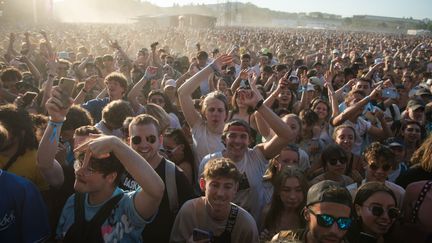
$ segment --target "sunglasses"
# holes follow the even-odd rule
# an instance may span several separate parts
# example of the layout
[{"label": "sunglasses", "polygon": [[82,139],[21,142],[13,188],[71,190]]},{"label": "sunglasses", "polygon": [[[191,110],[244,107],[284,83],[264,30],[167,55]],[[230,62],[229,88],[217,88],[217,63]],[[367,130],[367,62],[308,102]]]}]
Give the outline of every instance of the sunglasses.
[{"label": "sunglasses", "polygon": [[179,145],[178,145],[172,149],[162,149],[160,150],[168,155],[171,155],[181,146]]},{"label": "sunglasses", "polygon": [[330,215],[326,214],[317,214],[314,212],[309,208],[309,212],[314,215],[317,219],[317,221],[318,225],[322,227],[329,228],[336,222],[340,230],[347,230],[351,227],[352,223],[352,218],[346,217],[342,217],[336,218]]},{"label": "sunglasses", "polygon": [[333,166],[337,165],[337,163],[338,163],[342,165],[347,163],[347,162],[346,158],[337,158],[333,159],[330,159],[328,162],[329,164]]},{"label": "sunglasses", "polygon": [[[142,142],[142,138],[139,136],[133,136],[131,139],[131,140],[134,145],[138,145]],[[156,136],[152,135],[145,137],[146,141],[151,144],[154,144],[156,141]]]},{"label": "sunglasses", "polygon": [[371,163],[369,166],[370,169],[375,171],[379,169],[380,168],[382,168],[382,170],[387,171],[389,171],[391,168],[392,167],[391,164],[384,164],[380,166],[379,164],[374,162],[375,163]]},{"label": "sunglasses", "polygon": [[[379,217],[383,215],[385,211],[385,210],[383,207],[375,205],[376,206],[365,206],[374,216]],[[395,219],[399,216],[400,212],[398,208],[393,207],[388,209],[387,210],[387,214],[390,219]]]}]

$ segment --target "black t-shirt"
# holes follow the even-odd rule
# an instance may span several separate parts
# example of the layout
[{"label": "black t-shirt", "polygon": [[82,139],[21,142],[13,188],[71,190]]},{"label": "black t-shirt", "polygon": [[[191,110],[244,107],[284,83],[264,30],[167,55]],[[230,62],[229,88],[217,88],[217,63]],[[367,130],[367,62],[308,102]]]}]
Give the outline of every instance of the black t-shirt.
[{"label": "black t-shirt", "polygon": [[[166,188],[165,189],[164,194],[156,216],[152,223],[145,226],[142,236],[143,236],[143,242],[169,242],[169,239],[171,231],[176,215],[170,210],[168,196]],[[193,192],[193,189],[187,178],[182,171],[181,172],[176,165],[176,181],[178,197],[179,208],[188,200],[196,197]],[[138,185],[131,177],[130,175],[126,175],[120,187],[127,190],[136,189]],[[166,160],[162,158],[162,160],[158,166],[155,170],[160,177],[165,182],[165,166]]]},{"label": "black t-shirt", "polygon": [[428,172],[419,166],[414,166],[416,167],[411,168],[397,178],[396,183],[397,184],[404,188],[406,188],[409,184],[417,181],[426,180],[431,180],[432,178],[432,172]]}]

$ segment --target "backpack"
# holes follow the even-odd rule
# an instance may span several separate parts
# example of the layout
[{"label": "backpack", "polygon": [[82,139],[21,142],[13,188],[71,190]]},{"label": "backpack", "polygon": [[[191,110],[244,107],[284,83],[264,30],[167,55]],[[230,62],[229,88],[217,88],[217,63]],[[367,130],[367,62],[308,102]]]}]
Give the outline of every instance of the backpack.
[{"label": "backpack", "polygon": [[75,193],[74,210],[75,220],[67,232],[63,240],[64,243],[87,242],[104,242],[101,232],[101,226],[105,221],[111,214],[112,210],[116,207],[118,203],[123,197],[123,193],[119,194],[112,198],[102,206],[93,218],[89,221],[85,221],[85,213],[84,206],[85,194],[79,193]]}]

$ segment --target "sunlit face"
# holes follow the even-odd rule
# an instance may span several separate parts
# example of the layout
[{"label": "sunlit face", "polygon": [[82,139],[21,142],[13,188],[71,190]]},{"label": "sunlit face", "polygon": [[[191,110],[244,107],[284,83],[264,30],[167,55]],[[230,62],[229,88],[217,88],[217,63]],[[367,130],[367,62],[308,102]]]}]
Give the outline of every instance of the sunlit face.
[{"label": "sunlit face", "polygon": [[280,198],[285,208],[297,209],[297,208],[301,206],[305,199],[301,185],[299,180],[295,177],[291,177],[286,179],[279,192]]},{"label": "sunlit face", "polygon": [[371,87],[369,82],[363,81],[357,81],[357,82],[354,87],[354,90],[359,90],[365,92],[366,95],[369,95],[371,91]]},{"label": "sunlit face", "polygon": [[301,127],[297,119],[291,116],[286,116],[281,119],[290,127],[293,134],[293,141],[291,141],[291,143],[295,143],[298,142],[299,139],[301,134]]},{"label": "sunlit face", "polygon": [[[160,145],[161,145],[158,132],[156,126],[153,124],[145,124],[141,125],[134,125],[130,126],[129,133],[129,143],[132,148],[137,152],[145,159],[149,161],[157,156],[159,149]],[[139,143],[134,142],[134,136],[140,138],[135,140],[139,141]]]},{"label": "sunlit face", "polygon": [[279,103],[279,105],[284,106],[289,106],[290,103],[292,99],[292,95],[291,91],[287,88],[283,89],[283,91],[282,89],[277,98]]},{"label": "sunlit face", "polygon": [[335,135],[335,142],[343,148],[346,152],[351,153],[351,151],[355,141],[355,135],[353,129],[347,128],[340,128],[342,129],[338,129]]},{"label": "sunlit face", "polygon": [[[396,209],[396,203],[391,195],[385,192],[376,192],[369,197],[362,205],[355,205],[356,211],[358,215],[361,219],[362,224],[361,227],[364,232],[378,237],[378,238],[388,232],[389,229],[395,221],[395,219],[391,219],[387,213],[389,209]],[[377,216],[372,213],[372,207],[380,207],[385,211],[379,216]]]},{"label": "sunlit face", "polygon": [[220,100],[216,98],[210,98],[205,100],[204,105],[205,110],[204,111],[204,115],[206,119],[209,126],[216,127],[223,125],[227,116],[225,107],[224,103]]},{"label": "sunlit face", "polygon": [[115,178],[116,173],[112,173],[106,176],[104,176],[101,172],[94,169],[90,167],[92,162],[91,158],[88,166],[83,166],[83,156],[79,156],[79,159],[76,160],[74,164],[75,178],[74,187],[75,191],[82,193],[89,193],[96,192],[100,191],[108,185],[112,184]]},{"label": "sunlit face", "polygon": [[424,107],[420,107],[416,109],[414,109],[410,107],[410,108],[407,109],[408,113],[409,120],[410,119],[415,121],[422,122],[424,120],[425,116],[425,111]]},{"label": "sunlit face", "polygon": [[206,202],[213,215],[219,216],[224,215],[231,205],[230,202],[233,200],[238,188],[238,184],[233,179],[221,177],[216,177],[218,178],[213,178],[205,180],[201,177],[200,186],[205,189],[205,194]]},{"label": "sunlit face", "polygon": [[217,86],[217,90],[222,91],[220,92],[224,92],[227,88],[227,85],[225,81],[222,79],[218,79]]},{"label": "sunlit face", "polygon": [[[248,133],[243,131],[238,131],[241,129],[245,130],[244,129],[243,127],[239,126],[231,125],[228,132],[226,132],[225,140],[224,140],[226,147],[227,152],[234,157],[243,157],[246,152],[248,148],[248,146],[250,142]],[[232,129],[236,127],[240,128],[238,129]]]},{"label": "sunlit face", "polygon": [[328,113],[328,108],[326,104],[322,102],[321,102],[319,103],[315,106],[315,107],[313,111],[317,114],[320,120],[326,120]]},{"label": "sunlit face", "polygon": [[299,153],[296,151],[291,150],[287,149],[285,149],[280,152],[279,156],[276,157],[278,171],[280,171],[287,166],[294,166],[298,167],[299,165]]},{"label": "sunlit face", "polygon": [[122,98],[125,92],[125,89],[121,86],[119,82],[112,80],[108,80],[110,81],[105,81],[105,83],[110,100],[117,100]]}]

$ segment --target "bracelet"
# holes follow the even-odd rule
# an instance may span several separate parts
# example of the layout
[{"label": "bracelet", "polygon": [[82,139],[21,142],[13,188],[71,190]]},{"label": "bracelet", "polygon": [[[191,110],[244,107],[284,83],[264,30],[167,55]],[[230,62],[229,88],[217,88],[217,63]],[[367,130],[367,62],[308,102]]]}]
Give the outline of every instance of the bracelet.
[{"label": "bracelet", "polygon": [[368,95],[365,97],[368,102],[370,102],[371,99],[369,95]]},{"label": "bracelet", "polygon": [[258,101],[254,109],[256,111],[264,104],[264,100],[262,99],[259,101]]},{"label": "bracelet", "polygon": [[51,117],[49,117],[48,125],[54,126],[53,127],[53,132],[50,137],[49,139],[51,143],[53,143],[55,138],[58,143],[59,136],[57,136],[58,130],[63,124],[66,119],[64,119],[64,120],[60,122],[56,122],[52,121]]}]

